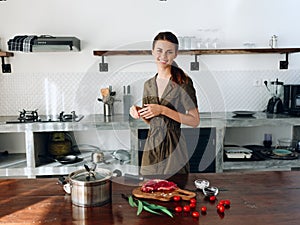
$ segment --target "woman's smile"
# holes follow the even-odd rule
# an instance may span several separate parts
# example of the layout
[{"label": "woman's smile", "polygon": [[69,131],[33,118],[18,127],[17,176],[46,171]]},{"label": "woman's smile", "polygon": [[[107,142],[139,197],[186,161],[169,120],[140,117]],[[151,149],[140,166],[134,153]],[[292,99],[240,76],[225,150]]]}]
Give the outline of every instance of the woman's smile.
[{"label": "woman's smile", "polygon": [[177,55],[177,51],[174,44],[169,42],[169,41],[168,41],[161,40],[157,41],[152,51],[153,57],[154,55],[156,59],[160,64],[167,65],[171,65],[173,61],[176,57]]}]

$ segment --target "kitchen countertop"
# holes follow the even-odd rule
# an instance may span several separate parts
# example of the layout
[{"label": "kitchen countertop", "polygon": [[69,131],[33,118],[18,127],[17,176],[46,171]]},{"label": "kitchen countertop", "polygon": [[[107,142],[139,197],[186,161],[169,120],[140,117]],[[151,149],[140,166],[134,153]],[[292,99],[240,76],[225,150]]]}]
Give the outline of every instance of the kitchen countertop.
[{"label": "kitchen countertop", "polygon": [[[143,211],[138,217],[136,214],[138,208],[131,208],[126,199],[121,198],[121,194],[130,195],[132,191],[138,184],[129,180],[125,181],[123,177],[117,178],[112,182],[112,202],[102,206],[85,208],[72,205],[70,195],[65,194],[61,185],[57,184],[57,178],[21,179],[4,179],[0,180],[0,200],[1,204],[0,219],[0,224],[98,224],[141,224],[146,225],[151,224],[199,224],[203,225],[216,224],[229,225],[241,224],[245,225],[262,224],[291,225],[298,224],[300,220],[300,171],[280,172],[264,172],[230,173],[214,174],[196,173],[185,176],[175,176],[169,179],[177,183],[179,187],[196,192],[197,203],[196,208],[198,211],[201,206],[207,206],[207,215],[202,215],[197,219],[192,218],[190,214],[185,213],[175,214],[173,218],[163,215],[156,215]],[[205,200],[203,195],[200,191],[195,189],[194,180],[200,178],[208,179],[212,185],[218,187],[220,191],[217,197],[217,201],[213,203]],[[226,209],[224,214],[218,214],[216,210],[217,202],[223,199],[228,199],[232,202],[230,208]],[[171,209],[179,204],[184,205],[189,202],[168,202],[150,201],[157,204],[161,204]]]},{"label": "kitchen countertop", "polygon": [[[148,128],[148,125],[141,120],[135,120],[121,114],[117,114],[110,117],[106,117],[102,114],[91,115],[85,115],[83,119],[78,122],[56,122],[22,123],[5,124],[7,120],[15,120],[18,116],[0,116],[0,132],[6,133],[13,132],[21,132],[30,131],[37,132],[58,131],[56,130],[65,131],[70,131],[94,129],[109,129],[107,130],[116,129],[123,130]],[[230,127],[244,127],[270,125],[279,126],[282,124],[285,125],[300,125],[300,117],[296,117],[284,114],[269,114],[262,112],[257,112],[251,117],[235,117],[232,112],[204,112],[200,114],[200,123],[199,127],[215,127],[219,128]],[[187,127],[189,126],[182,125],[182,127]]]},{"label": "kitchen countertop", "polygon": [[[36,175],[69,173],[72,167],[46,167],[36,166],[36,159],[35,155],[38,151],[36,147],[36,142],[40,135],[35,135],[35,132],[53,132],[62,131],[71,132],[75,131],[104,130],[126,130],[130,131],[130,137],[132,164],[137,165],[138,156],[134,150],[139,150],[138,129],[147,129],[150,127],[141,120],[135,120],[121,114],[117,114],[111,117],[106,117],[102,114],[97,114],[93,115],[85,115],[83,119],[78,122],[54,122],[16,123],[6,124],[6,121],[16,120],[17,116],[0,116],[0,133],[23,133],[25,140],[25,151],[22,156],[22,162],[19,167],[15,162],[10,167],[6,164],[0,172],[1,176],[14,176],[22,174],[34,179]],[[235,127],[243,127],[282,126],[300,126],[300,118],[282,114],[267,114],[263,112],[256,112],[253,117],[235,117],[232,112],[200,112],[200,123],[199,128],[211,128],[215,129],[216,166],[216,172],[221,172],[225,170],[239,169],[244,170],[256,168],[260,170],[278,170],[295,168],[299,168],[299,160],[269,160],[254,162],[223,162],[223,144],[226,128]],[[192,128],[184,125],[183,124],[181,128]],[[300,132],[299,128],[293,131]]]}]

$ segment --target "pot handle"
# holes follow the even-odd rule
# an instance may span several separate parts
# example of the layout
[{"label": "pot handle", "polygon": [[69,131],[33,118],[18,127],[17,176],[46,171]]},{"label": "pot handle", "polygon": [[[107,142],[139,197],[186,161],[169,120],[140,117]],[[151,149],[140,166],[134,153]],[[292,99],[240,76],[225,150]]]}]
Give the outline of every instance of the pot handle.
[{"label": "pot handle", "polygon": [[64,176],[60,176],[58,179],[58,183],[62,185],[66,184],[67,183],[68,183],[65,178]]},{"label": "pot handle", "polygon": [[69,181],[64,178],[66,177],[60,176],[58,179],[58,183],[62,185],[64,190],[67,194],[71,194],[71,184],[68,182]]},{"label": "pot handle", "polygon": [[64,191],[68,194],[71,194],[71,184],[69,183],[65,184],[63,186]]}]

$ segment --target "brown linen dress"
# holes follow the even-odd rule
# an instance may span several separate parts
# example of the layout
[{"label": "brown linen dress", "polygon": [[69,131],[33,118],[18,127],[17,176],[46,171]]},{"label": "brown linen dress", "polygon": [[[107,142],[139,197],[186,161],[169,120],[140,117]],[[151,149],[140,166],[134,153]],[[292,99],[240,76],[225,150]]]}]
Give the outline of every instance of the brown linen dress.
[{"label": "brown linen dress", "polygon": [[[146,175],[153,175],[157,174],[162,175],[173,175],[177,173],[189,173],[189,159],[185,139],[181,131],[181,124],[163,115],[159,115],[150,119],[150,127],[143,152],[141,167],[141,174]],[[176,111],[184,114],[189,110],[197,108],[197,102],[195,89],[192,81],[189,77],[187,82],[179,85],[170,80],[167,85],[160,99],[159,100],[156,81],[157,73],[155,76],[145,82],[144,87],[143,100],[143,104],[157,104],[164,105]]]}]

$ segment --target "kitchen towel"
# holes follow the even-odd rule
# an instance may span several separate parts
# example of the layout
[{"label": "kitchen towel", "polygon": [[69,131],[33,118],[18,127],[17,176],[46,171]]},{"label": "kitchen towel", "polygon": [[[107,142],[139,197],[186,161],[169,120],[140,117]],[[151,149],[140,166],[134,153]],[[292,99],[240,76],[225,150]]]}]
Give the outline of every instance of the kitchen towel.
[{"label": "kitchen towel", "polygon": [[34,35],[27,36],[29,35],[19,35],[17,36],[16,36],[12,39],[11,39],[7,42],[8,46],[8,50],[11,51],[17,51],[32,52],[32,47],[34,40],[38,37]]}]

